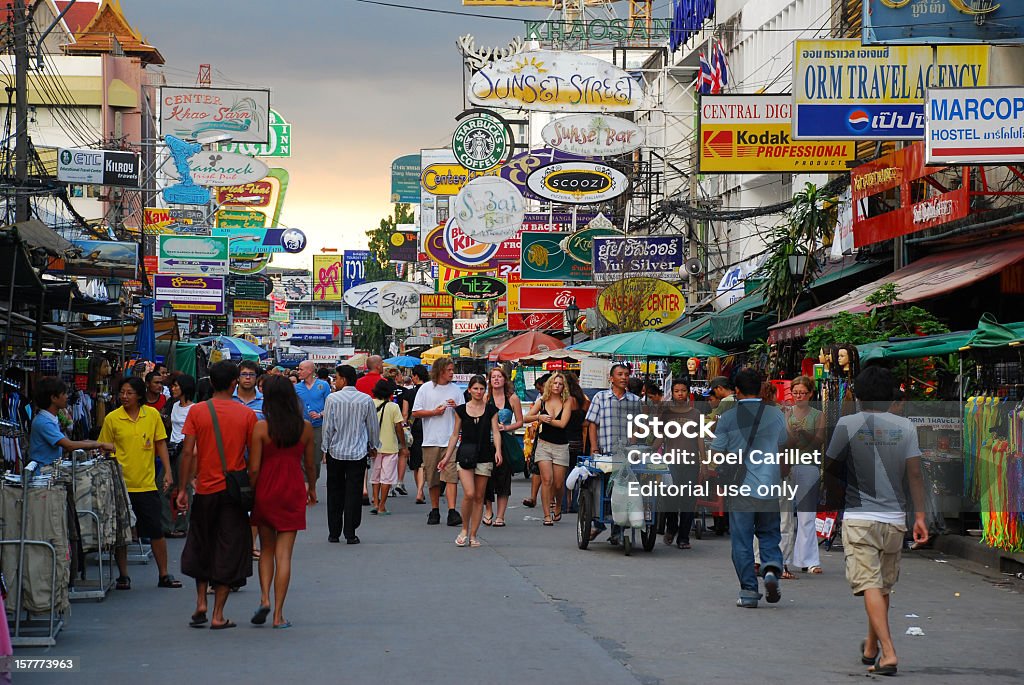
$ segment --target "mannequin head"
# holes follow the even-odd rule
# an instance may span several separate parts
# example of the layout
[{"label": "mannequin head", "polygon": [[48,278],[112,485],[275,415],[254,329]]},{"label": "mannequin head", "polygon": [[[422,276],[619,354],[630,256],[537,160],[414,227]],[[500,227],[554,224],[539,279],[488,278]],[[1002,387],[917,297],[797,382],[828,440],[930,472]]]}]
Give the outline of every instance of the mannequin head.
[{"label": "mannequin head", "polygon": [[832,371],[845,377],[852,378],[856,376],[859,372],[859,356],[856,345],[844,344],[834,346],[832,354]]},{"label": "mannequin head", "polygon": [[688,375],[692,377],[696,377],[699,371],[700,367],[700,361],[696,357],[692,357],[687,360],[686,364]]}]

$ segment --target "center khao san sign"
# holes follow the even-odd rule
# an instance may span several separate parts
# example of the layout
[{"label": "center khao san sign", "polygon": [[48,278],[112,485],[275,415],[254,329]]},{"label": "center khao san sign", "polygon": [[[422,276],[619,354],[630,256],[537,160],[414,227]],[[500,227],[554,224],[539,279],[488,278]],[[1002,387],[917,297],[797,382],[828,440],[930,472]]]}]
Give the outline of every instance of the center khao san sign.
[{"label": "center khao san sign", "polygon": [[626,72],[606,61],[578,53],[541,50],[526,52],[495,62],[477,72],[471,79],[467,88],[468,101],[477,106],[556,112],[627,112],[642,109],[645,99],[642,85]]}]

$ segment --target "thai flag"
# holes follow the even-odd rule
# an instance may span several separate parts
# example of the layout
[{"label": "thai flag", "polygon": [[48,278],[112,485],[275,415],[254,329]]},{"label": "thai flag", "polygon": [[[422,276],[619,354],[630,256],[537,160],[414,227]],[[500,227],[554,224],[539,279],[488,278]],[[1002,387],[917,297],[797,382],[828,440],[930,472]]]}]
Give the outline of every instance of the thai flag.
[{"label": "thai flag", "polygon": [[712,92],[716,93],[722,90],[728,83],[728,67],[723,47],[720,41],[716,41],[712,54],[713,76],[714,76],[715,86]]},{"label": "thai flag", "polygon": [[698,89],[701,94],[711,94],[719,92],[715,88],[715,81],[714,72],[711,65],[703,53],[699,53],[699,59],[700,69],[697,81]]}]

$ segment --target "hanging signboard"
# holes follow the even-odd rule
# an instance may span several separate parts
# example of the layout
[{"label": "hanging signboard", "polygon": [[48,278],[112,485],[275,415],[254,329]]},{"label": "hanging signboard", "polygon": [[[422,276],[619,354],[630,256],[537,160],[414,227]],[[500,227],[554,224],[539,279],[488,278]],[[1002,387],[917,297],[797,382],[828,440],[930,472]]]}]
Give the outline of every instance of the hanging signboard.
[{"label": "hanging signboard", "polygon": [[209,235],[211,231],[210,227],[203,224],[207,214],[203,210],[178,208],[154,208],[148,207],[143,209],[143,234],[148,235],[171,234]]},{"label": "hanging signboard", "polygon": [[513,155],[514,137],[511,127],[503,118],[487,110],[475,109],[464,112],[457,118],[458,124],[453,134],[452,143],[452,150],[457,162],[469,171],[484,172],[506,162]]},{"label": "hanging signboard", "polygon": [[389,254],[391,261],[404,262],[414,262],[418,261],[418,235],[413,231],[397,231],[390,237]]},{"label": "hanging signboard", "polygon": [[624,112],[642,109],[645,99],[641,84],[626,72],[606,61],[575,52],[529,51],[496,62],[483,68],[471,77],[467,90],[467,97],[470,103],[480,106],[539,111]]},{"label": "hanging signboard", "polygon": [[449,293],[421,293],[420,298],[420,315],[421,319],[452,319],[454,315],[454,299]]},{"label": "hanging signboard", "polygon": [[820,141],[796,142],[792,141],[792,95],[702,95],[700,104],[698,160],[701,173],[733,173],[848,172],[848,163],[855,159],[856,144],[851,141]]},{"label": "hanging signboard", "polygon": [[862,31],[864,45],[877,45],[916,44],[921,45],[981,43],[988,44],[1019,44],[1024,42],[1024,19],[1017,4],[1006,0],[976,2],[972,0],[863,0]]},{"label": "hanging signboard", "polygon": [[521,276],[523,280],[588,281],[592,280],[592,270],[590,264],[583,264],[570,258],[560,246],[560,242],[570,235],[565,233],[524,232],[521,237],[522,242],[521,253]]},{"label": "hanging signboard", "polygon": [[88,149],[58,148],[57,180],[72,183],[138,188],[140,184],[140,155],[130,152]]},{"label": "hanging signboard", "polygon": [[391,169],[391,203],[406,203],[415,204],[420,202],[420,154],[412,154],[399,157],[393,161]]},{"label": "hanging signboard", "polygon": [[467,335],[488,327],[489,323],[488,318],[472,318],[468,319],[452,319],[452,332],[453,336]]},{"label": "hanging signboard", "polygon": [[678,288],[664,281],[652,278],[627,278],[618,281],[601,291],[597,305],[602,316],[612,324],[627,323],[630,329],[653,329],[665,327],[675,322],[685,314],[685,298]]},{"label": "hanging signboard", "polygon": [[647,277],[673,279],[678,278],[679,270],[685,261],[686,255],[685,239],[681,236],[647,236],[643,237],[596,237],[592,240],[593,260],[593,280],[600,282],[616,281],[632,274],[642,274]]},{"label": "hanging signboard", "polygon": [[467,234],[479,242],[497,245],[520,230],[525,216],[525,201],[518,189],[509,181],[496,177],[482,177],[471,181],[461,190],[452,207],[452,218],[458,220],[460,228]]},{"label": "hanging signboard", "polygon": [[188,276],[156,274],[154,278],[154,290],[156,299],[155,308],[157,312],[168,306],[177,314],[193,314],[224,315],[224,276]]},{"label": "hanging signboard", "polygon": [[567,287],[563,286],[551,287],[541,287],[525,284],[520,288],[518,309],[527,311],[536,310],[544,311],[565,310],[574,300],[577,307],[581,309],[596,307],[599,288],[590,286],[582,287]]},{"label": "hanging signboard", "polygon": [[[853,202],[853,222],[854,244],[858,247],[909,234],[967,217],[970,212],[969,184],[961,180],[960,187],[948,192],[940,193],[931,185],[924,185],[929,190],[916,204],[913,199],[919,197],[914,192],[921,180],[946,169],[940,166],[927,166],[925,162],[925,143],[920,141],[851,170],[851,183]],[[896,205],[895,209],[878,213],[877,208],[889,209],[891,203]],[[874,202],[874,196],[881,196],[887,202]],[[866,210],[876,210],[869,216],[865,215]]]},{"label": "hanging signboard", "polygon": [[212,316],[192,315],[190,318],[190,337],[204,337],[216,335],[228,335],[227,316]]},{"label": "hanging signboard", "polygon": [[[236,186],[261,180],[269,174],[269,167],[263,162],[257,159],[236,153],[209,151],[192,156],[189,161],[190,171],[194,185],[205,186]],[[165,169],[169,177],[177,179],[178,175],[175,165],[168,165]]]},{"label": "hanging signboard", "polygon": [[295,254],[303,252],[307,244],[306,236],[300,229],[292,228],[285,229],[279,228],[226,229],[222,228],[216,228],[212,230],[214,236],[227,238],[230,242],[230,253],[234,255],[239,254],[243,255],[258,254],[285,253]]},{"label": "hanging signboard", "polygon": [[565,317],[563,311],[539,312],[517,312],[509,311],[506,324],[509,331],[551,330],[563,330],[565,323]]},{"label": "hanging signboard", "polygon": [[81,252],[80,256],[52,262],[50,270],[63,272],[68,275],[92,276],[133,280],[138,277],[138,244],[133,242],[100,241],[77,239],[71,241]]},{"label": "hanging signboard", "polygon": [[165,273],[202,275],[211,274],[228,274],[229,268],[228,237],[213,237],[160,235],[158,247],[158,272]]},{"label": "hanging signboard", "polygon": [[[367,312],[376,313],[381,288],[385,285],[402,281],[377,281],[375,282],[365,283],[346,289],[343,295],[344,302],[349,306]],[[423,284],[406,283],[418,293],[427,294],[435,292],[431,286]]]},{"label": "hanging signboard", "polygon": [[270,102],[270,91],[259,89],[226,89],[222,88],[164,86],[159,88],[160,94],[159,129],[161,137],[170,134],[182,139],[195,139],[198,134],[222,132],[231,135],[234,143],[256,143],[267,144],[269,140]]},{"label": "hanging signboard", "polygon": [[309,302],[312,298],[312,279],[310,271],[300,275],[286,275],[281,277],[281,287],[283,291],[285,299],[290,302]]},{"label": "hanging signboard", "polygon": [[496,176],[500,173],[498,169],[492,169],[484,171],[471,171],[459,164],[453,151],[447,148],[421,150],[420,156],[421,162],[420,185],[424,193],[432,195],[447,196],[457,195],[466,184],[473,179],[485,176]]},{"label": "hanging signboard", "polygon": [[270,302],[266,300],[234,299],[232,305],[232,309],[233,315],[237,316],[264,319],[268,319],[270,314]]},{"label": "hanging signboard", "polygon": [[267,180],[258,180],[256,181],[217,188],[216,193],[217,202],[221,205],[243,205],[247,207],[268,207],[273,194],[273,183]]},{"label": "hanging signboard", "polygon": [[334,325],[332,321],[319,319],[309,320],[298,319],[290,321],[288,325],[281,326],[279,338],[282,342],[300,343],[329,342],[334,338]]},{"label": "hanging signboard", "polygon": [[[614,228],[612,224],[605,219],[606,225],[595,225],[596,221],[589,224],[587,228],[576,232],[561,241],[560,246],[572,259],[584,264],[591,264],[593,259],[592,242],[595,237],[624,237],[623,233]],[[597,218],[604,219],[603,214]]]},{"label": "hanging signboard", "polygon": [[644,131],[634,122],[608,115],[594,114],[577,114],[553,120],[543,128],[541,135],[546,146],[557,150],[582,157],[591,156],[602,157],[622,155],[640,148],[645,141]]},{"label": "hanging signboard", "polygon": [[567,162],[553,164],[539,168],[530,174],[527,181],[528,188],[536,195],[553,202],[569,204],[594,204],[615,198],[627,191],[630,184],[626,176],[617,170],[602,164],[587,162]]},{"label": "hanging signboard", "polygon": [[271,257],[270,255],[234,255],[230,257],[229,270],[230,274],[235,275],[250,275],[257,274],[265,270],[269,264]]},{"label": "hanging signboard", "polygon": [[[227,200],[234,200],[237,204],[228,203],[215,214],[215,226],[221,228],[250,228],[277,227],[289,183],[289,174],[285,169],[272,168],[264,180],[239,186],[228,186],[230,192],[242,191]],[[269,195],[265,197],[261,197],[269,185]],[[248,199],[257,197],[260,199],[253,201]]]},{"label": "hanging signboard", "polygon": [[270,335],[269,323],[268,319],[255,317],[241,317],[236,315],[232,319],[232,335],[236,337],[242,337],[249,335],[258,338],[264,338]]},{"label": "hanging signboard", "polygon": [[370,255],[369,250],[346,250],[343,254],[343,291],[346,291],[365,282],[365,264]]},{"label": "hanging signboard", "polygon": [[939,46],[934,49],[922,46],[863,47],[858,39],[796,40],[793,82],[793,138],[827,140],[907,140],[924,138],[924,101],[928,87],[959,87],[970,88],[988,85],[990,48],[986,46]]},{"label": "hanging signboard", "polygon": [[929,89],[925,106],[926,120],[926,158],[928,164],[1014,164],[1024,161],[1024,126],[1020,125],[1024,117],[1024,88],[1008,86],[970,89]]},{"label": "hanging signboard", "polygon": [[520,305],[520,293],[523,288],[528,286],[543,287],[561,287],[565,285],[557,281],[528,281],[516,280],[508,282],[507,287],[506,302],[508,311],[516,312],[524,310]]},{"label": "hanging signboard", "polygon": [[342,257],[335,254],[313,255],[313,302],[320,302],[329,301],[338,302],[342,301],[342,281],[341,277]]},{"label": "hanging signboard", "polygon": [[220,145],[220,150],[258,157],[286,158],[291,157],[291,124],[284,120],[278,112],[270,108],[269,142],[265,144],[245,144],[229,143]]},{"label": "hanging signboard", "polygon": [[509,162],[499,167],[498,171],[501,177],[512,182],[527,199],[542,199],[531,191],[527,184],[529,175],[535,170],[543,166],[558,162],[583,161],[601,161],[595,157],[582,157],[550,148],[536,148],[512,158]]},{"label": "hanging signboard", "polygon": [[472,301],[483,301],[497,299],[504,296],[506,292],[506,282],[489,276],[473,275],[460,277],[448,282],[445,286],[446,291],[455,298]]},{"label": "hanging signboard", "polygon": [[396,281],[381,284],[377,304],[377,312],[384,324],[398,330],[411,327],[419,321],[420,315],[420,294],[415,286],[411,283]]}]

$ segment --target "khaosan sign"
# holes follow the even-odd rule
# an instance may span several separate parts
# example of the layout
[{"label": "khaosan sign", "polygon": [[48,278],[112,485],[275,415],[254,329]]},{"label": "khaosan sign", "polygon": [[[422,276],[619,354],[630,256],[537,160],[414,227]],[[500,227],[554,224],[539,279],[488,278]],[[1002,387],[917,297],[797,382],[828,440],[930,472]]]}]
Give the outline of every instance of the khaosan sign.
[{"label": "khaosan sign", "polygon": [[1012,164],[1024,161],[1024,88],[1008,86],[971,89],[929,89],[925,107],[927,164]]},{"label": "khaosan sign", "polygon": [[224,313],[224,276],[193,276],[156,274],[154,278],[154,288],[156,300],[155,307],[158,312],[168,305],[176,313],[219,315]]},{"label": "khaosan sign", "polygon": [[995,44],[1018,44],[1024,41],[1024,22],[1019,3],[1008,0],[883,0],[863,0],[863,44],[917,44],[921,45],[978,43]]},{"label": "khaosan sign", "polygon": [[630,121],[609,115],[595,114],[577,114],[553,120],[544,127],[541,134],[545,145],[553,149],[582,157],[591,156],[600,157],[622,155],[640,148],[645,140],[644,131],[636,124]]},{"label": "khaosan sign", "polygon": [[377,312],[383,323],[395,329],[403,329],[411,327],[419,321],[420,315],[420,293],[414,284],[406,282],[397,281],[384,283],[380,285],[377,307]]},{"label": "khaosan sign", "polygon": [[195,87],[162,86],[160,90],[159,128],[161,137],[169,134],[184,139],[194,139],[200,134],[220,132],[230,134],[234,143],[269,143],[270,91],[259,89],[234,89]]},{"label": "khaosan sign", "polygon": [[471,237],[481,243],[498,244],[517,233],[520,229],[525,216],[525,201],[518,189],[509,181],[498,177],[481,177],[471,181],[461,190],[452,207],[452,218],[458,220],[460,228]]},{"label": "khaosan sign", "polygon": [[956,87],[971,88],[989,85],[989,46],[939,46],[934,49],[922,46],[864,47],[858,39],[796,40],[793,82],[793,138],[798,139],[841,140],[903,140],[924,138],[924,103],[927,89],[933,87]]},{"label": "khaosan sign", "polygon": [[644,237],[596,237],[592,239],[593,262],[593,281],[606,282],[616,281],[632,274],[641,274],[654,278],[677,278],[681,267],[685,263],[686,252],[685,239],[681,236],[648,236]]},{"label": "khaosan sign", "polygon": [[685,312],[685,298],[678,288],[664,281],[652,278],[629,278],[618,281],[600,292],[597,306],[602,316],[613,325],[624,321],[643,329],[655,329],[670,325],[682,317]]},{"label": "khaosan sign", "polygon": [[700,102],[698,165],[701,173],[782,173],[832,171],[844,174],[848,169],[847,163],[855,159],[856,144],[851,141],[792,141],[792,95],[702,95]]},{"label": "khaosan sign", "polygon": [[530,51],[499,60],[477,72],[471,79],[467,88],[467,96],[470,103],[484,107],[495,107],[536,111],[621,112],[635,111],[643,107],[645,98],[641,84],[626,72],[608,62],[579,53],[548,51]]},{"label": "khaosan sign", "polygon": [[480,172],[486,171],[506,162],[512,156],[514,139],[511,127],[506,121],[496,114],[487,110],[473,109],[462,113],[458,118],[459,122],[453,134],[452,149],[457,162],[468,170]]},{"label": "khaosan sign", "polygon": [[617,170],[602,164],[587,162],[567,162],[544,166],[531,173],[526,183],[532,192],[542,198],[555,202],[570,204],[594,204],[615,198],[624,193],[629,187],[629,181],[626,176]]},{"label": "khaosan sign", "polygon": [[[236,186],[261,180],[269,174],[269,167],[260,160],[244,155],[227,152],[203,152],[192,157],[188,163],[193,183],[202,186]],[[172,165],[166,168],[170,178],[178,178],[176,168]]]}]

